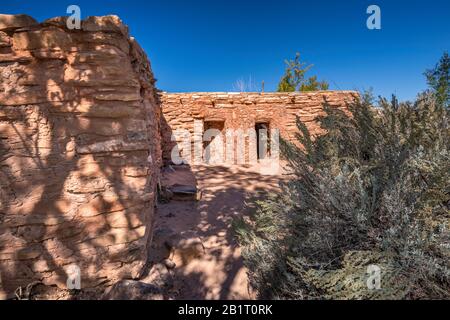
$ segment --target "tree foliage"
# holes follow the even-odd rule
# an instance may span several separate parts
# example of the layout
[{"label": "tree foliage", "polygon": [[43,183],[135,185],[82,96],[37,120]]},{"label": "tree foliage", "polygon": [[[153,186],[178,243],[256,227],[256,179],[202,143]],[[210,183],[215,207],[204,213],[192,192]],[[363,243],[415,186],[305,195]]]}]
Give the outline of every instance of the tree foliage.
[{"label": "tree foliage", "polygon": [[428,84],[432,90],[436,95],[438,99],[438,102],[443,103],[447,108],[450,104],[450,80],[449,76],[450,70],[450,58],[448,52],[444,52],[444,53],[440,60],[437,64],[434,69],[426,70],[425,74]]},{"label": "tree foliage", "polygon": [[323,81],[318,81],[316,75],[305,79],[305,74],[311,69],[313,65],[309,65],[303,62],[301,62],[299,53],[298,52],[293,60],[285,61],[286,67],[285,73],[281,79],[278,85],[277,91],[280,92],[308,91],[327,90],[329,86],[327,82]]}]

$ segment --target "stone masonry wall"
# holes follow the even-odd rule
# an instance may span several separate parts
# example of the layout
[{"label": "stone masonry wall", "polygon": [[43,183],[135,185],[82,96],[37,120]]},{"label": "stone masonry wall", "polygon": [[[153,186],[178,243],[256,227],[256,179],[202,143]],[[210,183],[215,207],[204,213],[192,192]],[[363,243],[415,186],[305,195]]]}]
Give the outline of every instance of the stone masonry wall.
[{"label": "stone masonry wall", "polygon": [[[323,113],[323,104],[325,100],[330,106],[346,110],[347,104],[354,101],[358,94],[352,91],[319,91],[303,93],[298,92],[286,93],[193,93],[161,93],[161,103],[163,115],[161,124],[163,144],[163,157],[165,161],[170,161],[172,149],[178,144],[180,150],[186,149],[182,137],[176,134],[178,130],[188,130],[192,136],[192,142],[200,137],[194,136],[194,120],[213,121],[224,121],[225,130],[230,129],[243,129],[254,128],[256,122],[267,122],[272,129],[276,128],[280,130],[280,136],[290,141],[295,141],[296,125],[296,115],[300,118],[313,133],[320,133],[320,128],[315,119]],[[191,147],[191,157],[184,155],[190,161],[194,160],[193,151],[195,147]],[[173,133],[176,141],[170,141]]]},{"label": "stone masonry wall", "polygon": [[118,279],[138,277],[146,258],[154,208],[155,192],[161,162],[160,137],[160,109],[149,62],[145,54],[133,38],[129,37],[127,28],[116,16],[90,17],[82,22],[82,30],[67,30],[64,18],[53,18],[39,24],[29,16],[0,15],[0,298],[9,295],[19,286],[25,286],[34,281],[65,287],[69,265],[77,265],[81,272],[81,284],[83,288]]}]

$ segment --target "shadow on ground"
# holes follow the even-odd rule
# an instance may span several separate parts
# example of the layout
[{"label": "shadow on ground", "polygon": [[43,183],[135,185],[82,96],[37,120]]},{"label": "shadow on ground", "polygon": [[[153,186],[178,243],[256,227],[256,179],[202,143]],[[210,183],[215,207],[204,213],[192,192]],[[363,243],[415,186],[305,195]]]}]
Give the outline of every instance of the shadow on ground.
[{"label": "shadow on ground", "polygon": [[[231,224],[233,219],[249,213],[252,199],[263,193],[277,190],[280,176],[262,176],[255,167],[233,166],[220,166],[203,165],[190,167],[176,167],[171,172],[164,174],[164,184],[178,184],[195,183],[202,193],[201,201],[171,201],[158,206],[155,231],[168,230],[167,237],[172,237],[185,234],[190,238],[199,238],[204,248],[204,253],[188,262],[177,266],[172,270],[174,299],[255,299],[255,294],[248,285],[247,272],[243,264],[239,247],[235,241]],[[155,242],[169,239],[155,239]]]}]

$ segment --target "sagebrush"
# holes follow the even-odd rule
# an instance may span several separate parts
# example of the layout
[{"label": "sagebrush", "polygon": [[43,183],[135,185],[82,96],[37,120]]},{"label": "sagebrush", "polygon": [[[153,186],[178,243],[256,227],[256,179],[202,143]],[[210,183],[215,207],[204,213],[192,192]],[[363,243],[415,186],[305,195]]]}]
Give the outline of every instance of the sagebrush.
[{"label": "sagebrush", "polygon": [[[251,283],[261,298],[298,299],[423,299],[450,298],[450,193],[449,108],[431,93],[424,93],[413,103],[398,103],[394,97],[390,102],[382,98],[375,107],[369,94],[348,106],[348,114],[324,104],[325,115],[319,119],[325,134],[313,138],[304,124],[298,121],[298,145],[282,142],[282,153],[289,163],[290,179],[281,185],[282,192],[257,202],[257,208],[251,216],[235,222],[235,229],[243,250],[244,261],[249,271]],[[381,290],[372,290],[366,285],[368,265],[378,265],[381,269]]]}]

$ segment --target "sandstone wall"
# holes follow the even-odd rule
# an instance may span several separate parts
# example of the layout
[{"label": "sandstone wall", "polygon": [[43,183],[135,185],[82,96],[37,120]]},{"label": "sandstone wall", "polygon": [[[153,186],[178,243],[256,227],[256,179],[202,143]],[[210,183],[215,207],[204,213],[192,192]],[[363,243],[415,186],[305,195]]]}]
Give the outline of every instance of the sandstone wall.
[{"label": "sandstone wall", "polygon": [[[289,93],[165,93],[161,93],[161,103],[163,115],[162,120],[163,157],[166,162],[170,160],[173,147],[178,144],[180,149],[185,149],[182,137],[176,137],[177,130],[188,130],[192,135],[192,143],[199,138],[194,135],[194,120],[213,121],[224,121],[225,129],[243,129],[254,128],[256,122],[268,122],[270,127],[279,129],[282,137],[290,141],[295,141],[295,133],[297,132],[296,121],[296,115],[304,122],[313,133],[320,133],[320,128],[315,119],[323,113],[323,105],[325,101],[331,106],[345,110],[348,104],[358,97],[358,93],[351,91],[319,91],[304,93],[297,92]],[[175,142],[171,141],[171,136],[175,133]],[[187,156],[188,160],[192,161],[194,157]],[[193,154],[194,147],[190,147]]]},{"label": "sandstone wall", "polygon": [[160,109],[157,99],[150,65],[145,54],[136,42],[129,37],[127,28],[116,16],[92,17],[82,21],[82,30],[67,30],[64,18],[54,18],[39,24],[30,17],[0,15],[0,297],[10,294],[19,286],[25,286],[33,281],[65,287],[68,265],[77,264],[81,271],[81,286],[85,288],[116,279],[137,277],[146,259],[155,201],[155,187],[158,176],[161,156],[159,126]]}]

